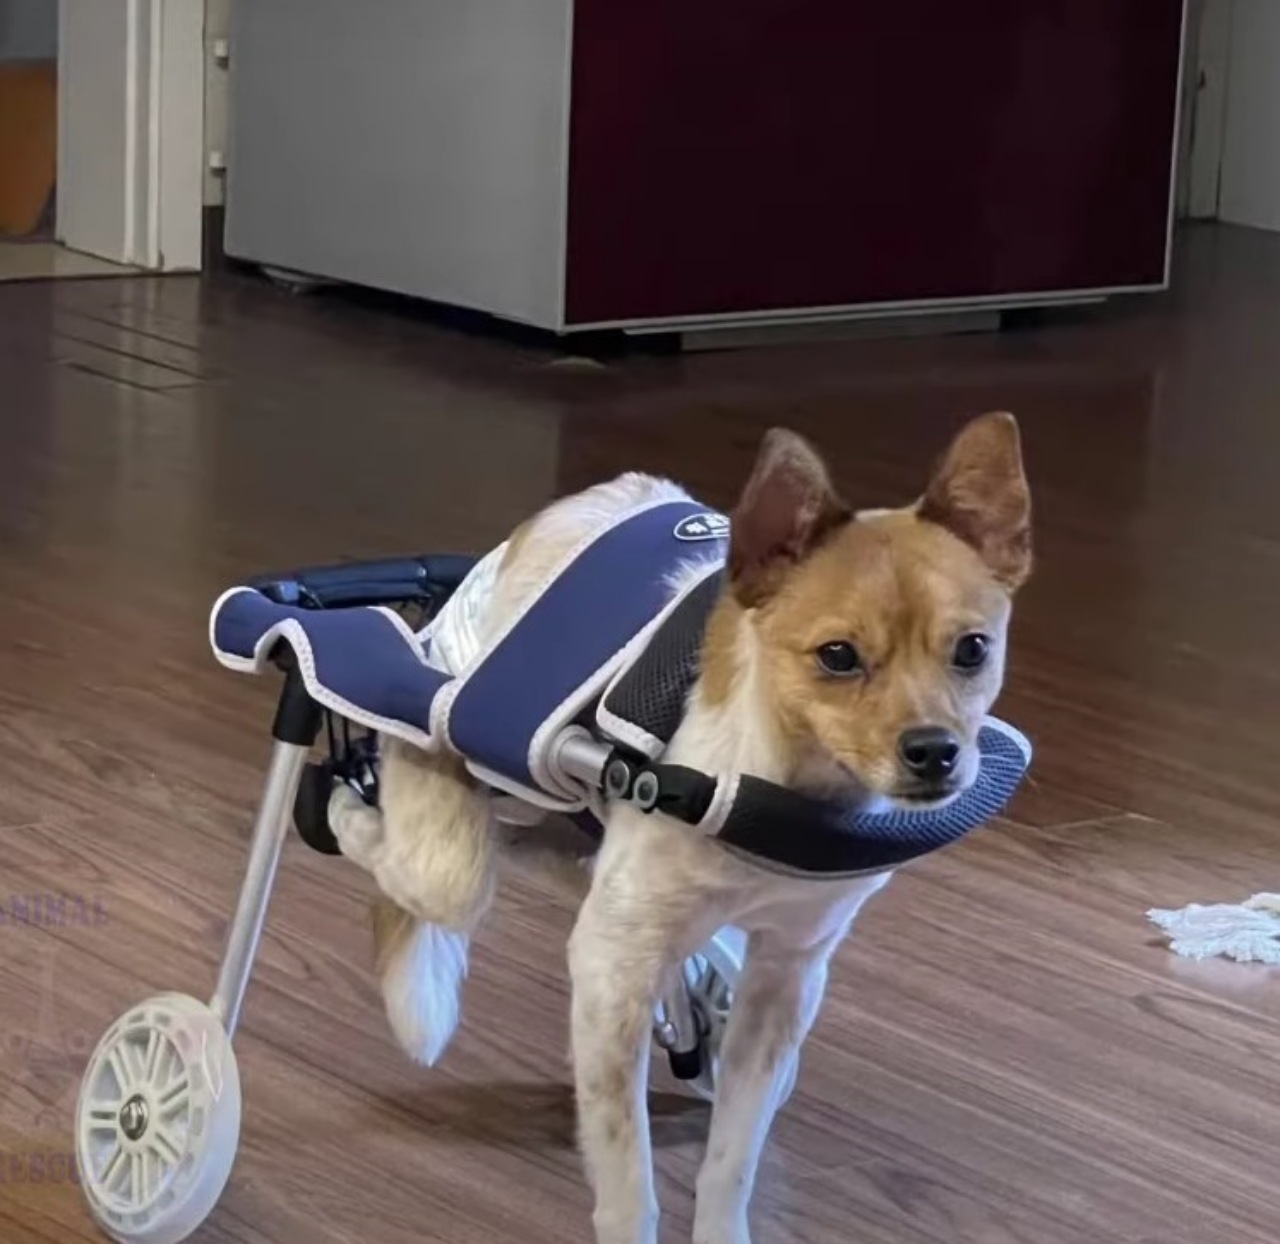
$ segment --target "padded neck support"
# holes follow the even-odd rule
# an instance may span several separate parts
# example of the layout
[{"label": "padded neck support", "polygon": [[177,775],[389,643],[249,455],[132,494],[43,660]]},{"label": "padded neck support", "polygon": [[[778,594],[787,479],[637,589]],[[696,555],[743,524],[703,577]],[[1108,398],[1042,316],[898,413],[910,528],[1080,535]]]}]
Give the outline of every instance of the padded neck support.
[{"label": "padded neck support", "polygon": [[948,804],[929,810],[898,809],[880,812],[811,797],[751,775],[712,776],[686,767],[656,763],[676,733],[698,672],[698,659],[708,618],[723,584],[723,572],[705,577],[678,603],[636,659],[613,679],[597,710],[597,726],[624,748],[607,793],[691,824],[733,850],[782,871],[833,878],[892,868],[949,844],[998,815],[1015,792],[1031,761],[1030,743],[1012,727],[991,718],[979,734],[980,766],[976,783]]},{"label": "padded neck support", "polygon": [[1000,814],[1019,785],[1030,763],[1031,745],[1016,729],[991,718],[980,731],[981,766],[976,782],[944,807],[925,810],[904,808],[876,811],[811,797],[751,775],[714,777],[683,766],[614,761],[606,777],[610,795],[632,802],[646,812],[657,811],[692,825],[728,848],[782,872],[831,878],[876,872],[901,865],[954,842]]}]

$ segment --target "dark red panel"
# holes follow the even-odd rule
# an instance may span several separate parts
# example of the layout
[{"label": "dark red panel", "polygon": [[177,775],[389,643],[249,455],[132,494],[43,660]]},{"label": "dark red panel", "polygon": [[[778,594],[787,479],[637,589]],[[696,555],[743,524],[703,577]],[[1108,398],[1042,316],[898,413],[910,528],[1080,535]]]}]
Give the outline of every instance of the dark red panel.
[{"label": "dark red panel", "polygon": [[1159,281],[1163,273],[1182,0],[885,0],[576,0],[569,197],[568,316],[570,323],[862,302],[1088,288]]}]

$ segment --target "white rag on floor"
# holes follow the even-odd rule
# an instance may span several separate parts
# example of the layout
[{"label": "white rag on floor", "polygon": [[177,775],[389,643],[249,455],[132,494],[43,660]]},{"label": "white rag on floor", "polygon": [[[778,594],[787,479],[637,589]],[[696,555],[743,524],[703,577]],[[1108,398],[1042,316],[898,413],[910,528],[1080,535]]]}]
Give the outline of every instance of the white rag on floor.
[{"label": "white rag on floor", "polygon": [[1152,909],[1147,914],[1149,919],[1171,938],[1171,949],[1180,956],[1195,959],[1224,956],[1239,962],[1257,962],[1280,965],[1280,893],[1259,893],[1241,904],[1192,904],[1180,910]]}]

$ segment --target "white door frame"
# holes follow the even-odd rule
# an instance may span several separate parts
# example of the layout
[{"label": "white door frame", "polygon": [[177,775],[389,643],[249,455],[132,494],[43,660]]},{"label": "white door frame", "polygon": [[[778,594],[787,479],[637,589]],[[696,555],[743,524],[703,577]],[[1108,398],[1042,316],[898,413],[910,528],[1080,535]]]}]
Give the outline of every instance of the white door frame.
[{"label": "white door frame", "polygon": [[158,271],[199,271],[203,248],[204,98],[204,0],[59,0],[59,99],[57,236],[66,246],[116,262]]},{"label": "white door frame", "polygon": [[1190,115],[1192,129],[1189,144],[1186,184],[1186,215],[1194,219],[1212,219],[1218,217],[1221,171],[1226,118],[1228,79],[1230,71],[1233,0],[1201,0],[1198,25],[1194,38],[1195,60],[1192,70],[1194,85]]}]

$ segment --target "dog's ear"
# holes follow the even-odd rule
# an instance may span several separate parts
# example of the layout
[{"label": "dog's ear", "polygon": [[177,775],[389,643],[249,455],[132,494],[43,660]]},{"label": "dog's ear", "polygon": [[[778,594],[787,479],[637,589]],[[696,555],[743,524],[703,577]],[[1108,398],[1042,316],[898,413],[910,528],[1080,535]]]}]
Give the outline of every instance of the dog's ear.
[{"label": "dog's ear", "polygon": [[1013,415],[999,411],[976,418],[956,437],[936,470],[918,509],[919,517],[943,527],[976,550],[996,579],[1011,592],[1020,587],[1031,572],[1032,558],[1030,493],[1023,467],[1019,429]]},{"label": "dog's ear", "polygon": [[823,460],[804,439],[785,429],[772,429],[764,438],[755,467],[731,516],[731,540],[728,564],[730,583],[736,599],[747,608],[758,606],[775,593],[788,568],[803,560],[834,531],[851,520],[852,512],[836,493]]}]

